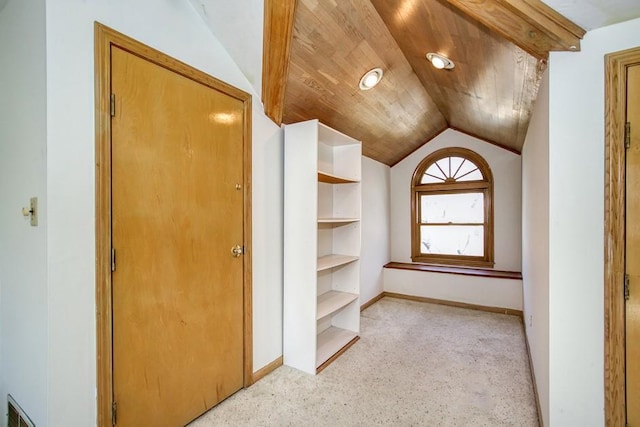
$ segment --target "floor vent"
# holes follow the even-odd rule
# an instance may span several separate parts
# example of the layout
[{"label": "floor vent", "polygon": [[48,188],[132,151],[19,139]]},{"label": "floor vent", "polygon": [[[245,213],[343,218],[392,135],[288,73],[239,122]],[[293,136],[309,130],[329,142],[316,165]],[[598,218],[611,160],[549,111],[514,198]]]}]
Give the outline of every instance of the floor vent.
[{"label": "floor vent", "polygon": [[8,405],[8,420],[7,427],[35,427],[35,425],[18,404],[14,400],[11,395],[7,395]]}]

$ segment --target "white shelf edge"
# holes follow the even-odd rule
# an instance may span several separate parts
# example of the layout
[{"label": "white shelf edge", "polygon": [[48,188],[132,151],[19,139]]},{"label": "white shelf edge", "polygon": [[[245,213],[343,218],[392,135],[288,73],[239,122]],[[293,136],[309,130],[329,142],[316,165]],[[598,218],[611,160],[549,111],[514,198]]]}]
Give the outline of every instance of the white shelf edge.
[{"label": "white shelf edge", "polygon": [[359,259],[359,257],[355,256],[336,254],[332,254],[330,255],[324,256],[317,259],[317,271],[323,271],[332,268],[347,264],[355,261]]},{"label": "white shelf edge", "polygon": [[318,218],[318,223],[348,223],[357,222],[361,220],[358,218],[342,218],[334,217],[328,218],[330,217],[326,217],[322,218]]},{"label": "white shelf edge", "polygon": [[358,299],[358,295],[356,294],[332,290],[318,296],[317,301],[317,321],[334,313],[343,308],[352,302]]},{"label": "white shelf edge", "polygon": [[324,363],[352,340],[358,336],[357,333],[332,326],[317,335],[316,368]]}]

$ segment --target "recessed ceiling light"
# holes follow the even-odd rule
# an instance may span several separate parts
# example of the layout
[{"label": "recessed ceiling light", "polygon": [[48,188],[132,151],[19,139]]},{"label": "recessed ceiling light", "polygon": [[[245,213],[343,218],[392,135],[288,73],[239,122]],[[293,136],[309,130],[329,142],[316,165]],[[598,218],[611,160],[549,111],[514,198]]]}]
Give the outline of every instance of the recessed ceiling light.
[{"label": "recessed ceiling light", "polygon": [[380,68],[374,68],[363,75],[359,83],[359,88],[362,90],[368,90],[373,88],[379,83],[382,78],[383,74],[383,70]]},{"label": "recessed ceiling light", "polygon": [[440,69],[453,69],[455,65],[450,59],[442,55],[435,53],[427,53],[426,57],[432,64],[435,68]]}]

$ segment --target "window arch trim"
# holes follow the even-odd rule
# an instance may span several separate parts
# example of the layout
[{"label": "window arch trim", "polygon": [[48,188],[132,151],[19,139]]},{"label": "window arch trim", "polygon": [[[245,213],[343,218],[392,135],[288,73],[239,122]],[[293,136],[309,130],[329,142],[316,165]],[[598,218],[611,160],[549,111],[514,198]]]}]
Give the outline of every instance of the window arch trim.
[{"label": "window arch trim", "polygon": [[[483,157],[471,150],[460,147],[451,147],[438,150],[428,155],[419,163],[414,172],[411,183],[411,253],[412,261],[422,263],[492,268],[494,264],[493,190],[493,177],[490,167]],[[482,256],[427,254],[421,252],[420,224],[420,197],[429,194],[443,194],[472,193],[474,192],[482,193],[484,201],[484,252]],[[475,164],[482,175],[483,180],[463,181],[447,180],[443,182],[422,183],[422,179],[427,169],[433,164],[448,157],[460,157]],[[448,175],[455,175],[451,170]]]}]

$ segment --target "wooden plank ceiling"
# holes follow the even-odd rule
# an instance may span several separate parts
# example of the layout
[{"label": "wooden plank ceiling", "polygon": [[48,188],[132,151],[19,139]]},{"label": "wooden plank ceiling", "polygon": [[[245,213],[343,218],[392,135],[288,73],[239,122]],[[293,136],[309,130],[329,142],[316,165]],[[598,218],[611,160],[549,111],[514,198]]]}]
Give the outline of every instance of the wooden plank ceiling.
[{"label": "wooden plank ceiling", "polygon": [[[497,19],[489,22],[483,8],[473,10],[478,0],[405,0],[399,1],[377,0],[268,0],[265,4],[265,33],[263,97],[267,114],[278,123],[291,123],[314,118],[363,142],[363,154],[388,165],[393,165],[447,128],[453,128],[515,152],[522,148],[549,50],[579,50],[579,43],[584,31],[536,0],[486,0],[482,2]],[[361,91],[357,84],[365,72],[376,67],[383,68],[384,76],[379,85],[369,91]],[[428,51],[448,56],[456,64],[453,70],[437,70],[424,58]]]}]

